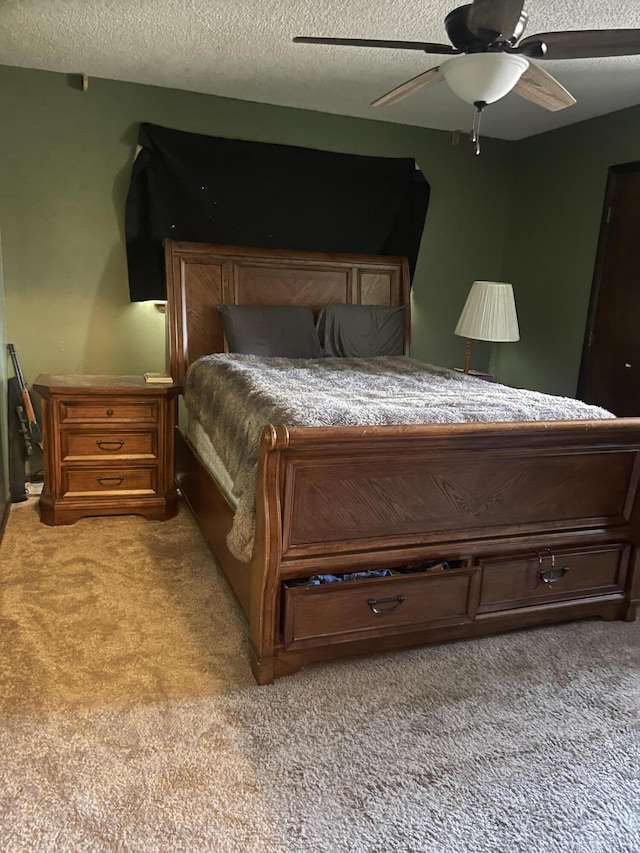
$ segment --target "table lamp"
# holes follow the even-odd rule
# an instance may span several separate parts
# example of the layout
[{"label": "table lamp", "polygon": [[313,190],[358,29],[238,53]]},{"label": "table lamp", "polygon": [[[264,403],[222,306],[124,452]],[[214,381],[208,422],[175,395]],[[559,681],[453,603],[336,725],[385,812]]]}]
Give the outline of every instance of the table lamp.
[{"label": "table lamp", "polygon": [[467,338],[464,372],[469,372],[473,339],[495,342],[517,341],[520,337],[512,284],[489,281],[474,281],[455,329],[455,334]]}]

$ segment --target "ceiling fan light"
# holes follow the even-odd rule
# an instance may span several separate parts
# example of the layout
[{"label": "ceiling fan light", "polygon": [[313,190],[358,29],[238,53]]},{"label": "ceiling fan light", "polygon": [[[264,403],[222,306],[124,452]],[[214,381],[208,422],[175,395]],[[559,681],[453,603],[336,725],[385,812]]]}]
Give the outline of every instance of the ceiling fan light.
[{"label": "ceiling fan light", "polygon": [[498,52],[486,52],[461,55],[442,63],[440,69],[448,85],[459,98],[471,104],[482,102],[489,104],[498,100],[511,91],[529,65],[528,60],[523,56]]}]

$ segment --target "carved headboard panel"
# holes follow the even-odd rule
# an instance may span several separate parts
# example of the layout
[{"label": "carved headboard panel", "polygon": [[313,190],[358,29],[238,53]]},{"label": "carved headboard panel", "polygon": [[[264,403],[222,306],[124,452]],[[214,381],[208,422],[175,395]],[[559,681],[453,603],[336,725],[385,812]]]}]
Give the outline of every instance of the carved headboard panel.
[{"label": "carved headboard panel", "polygon": [[202,355],[226,351],[221,319],[215,306],[222,304],[305,305],[316,313],[327,303],[343,303],[394,306],[406,305],[405,352],[408,352],[410,327],[409,304],[410,286],[409,267],[406,258],[391,256],[338,254],[179,242],[164,240],[167,287],[168,347],[169,360],[168,369],[175,381],[182,382],[188,366]]}]

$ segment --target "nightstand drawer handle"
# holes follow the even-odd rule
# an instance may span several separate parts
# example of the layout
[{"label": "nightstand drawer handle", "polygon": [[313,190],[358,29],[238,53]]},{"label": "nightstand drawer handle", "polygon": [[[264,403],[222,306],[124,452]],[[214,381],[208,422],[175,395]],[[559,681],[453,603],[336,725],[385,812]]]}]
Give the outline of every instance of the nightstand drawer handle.
[{"label": "nightstand drawer handle", "polygon": [[109,417],[113,416],[114,413],[112,409],[108,409],[107,411],[106,409],[106,415]]},{"label": "nightstand drawer handle", "polygon": [[[398,595],[398,596],[376,599],[369,599],[368,604],[374,614],[386,614],[394,612],[405,600],[405,595]],[[389,607],[379,607],[383,604],[389,604]]]},{"label": "nightstand drawer handle", "polygon": [[97,477],[96,479],[100,486],[116,486],[120,485],[123,481],[125,477]]},{"label": "nightstand drawer handle", "polygon": [[115,452],[123,447],[125,442],[122,440],[97,440],[96,443],[99,448],[107,452]]}]

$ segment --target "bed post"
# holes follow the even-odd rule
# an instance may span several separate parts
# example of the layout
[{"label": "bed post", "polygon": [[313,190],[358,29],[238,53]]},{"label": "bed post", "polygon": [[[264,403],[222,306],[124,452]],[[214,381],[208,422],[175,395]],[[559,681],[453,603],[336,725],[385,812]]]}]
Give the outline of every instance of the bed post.
[{"label": "bed post", "polygon": [[[263,431],[259,447],[256,504],[256,548],[252,557],[249,620],[249,634],[252,670],[259,685],[272,683],[275,677],[275,651],[280,581],[279,576],[280,556],[282,552],[281,494],[277,482],[281,451],[289,445],[289,434],[286,427],[267,426]],[[275,500],[268,502],[268,495],[275,495]]]},{"label": "bed post", "polygon": [[633,550],[633,555],[631,561],[632,580],[627,593],[627,608],[623,617],[625,621],[633,622],[636,618],[638,606],[640,602],[640,549],[636,546]]},{"label": "bed post", "polygon": [[[635,621],[640,600],[640,492],[635,492],[635,498],[630,518],[631,538],[633,545],[630,566],[631,577],[627,586],[626,598],[627,606],[624,616],[625,621]],[[634,476],[636,484],[640,478],[640,461],[635,465]]]}]

